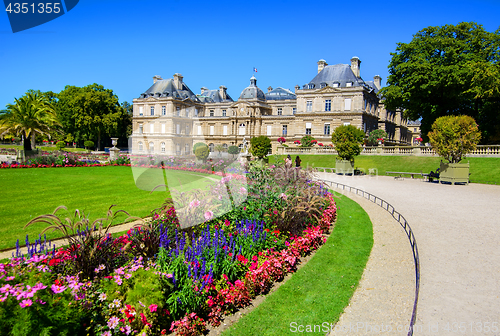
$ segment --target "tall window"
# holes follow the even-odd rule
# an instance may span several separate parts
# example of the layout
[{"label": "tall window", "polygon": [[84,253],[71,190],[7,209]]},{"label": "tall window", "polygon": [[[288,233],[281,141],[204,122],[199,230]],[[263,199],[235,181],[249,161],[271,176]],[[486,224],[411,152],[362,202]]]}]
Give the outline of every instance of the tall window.
[{"label": "tall window", "polygon": [[245,124],[243,123],[239,125],[239,127],[238,134],[241,135],[245,135],[246,133]]},{"label": "tall window", "polygon": [[226,112],[225,108],[223,111],[222,109],[222,116],[225,117],[226,117],[227,112]]},{"label": "tall window", "polygon": [[176,115],[179,116],[180,116],[180,106],[177,106],[176,109]]},{"label": "tall window", "polygon": [[306,104],[306,111],[308,112],[312,112],[312,101],[307,101]]},{"label": "tall window", "polygon": [[151,106],[150,108],[150,112],[151,116],[154,116],[155,114],[155,110],[154,106]]},{"label": "tall window", "polygon": [[154,144],[153,142],[149,142],[149,151],[150,153],[154,153]]},{"label": "tall window", "polygon": [[166,114],[166,106],[162,106],[162,116],[165,116]]},{"label": "tall window", "polygon": [[154,123],[150,123],[150,133],[154,133]]},{"label": "tall window", "polygon": [[324,126],[324,135],[330,135],[330,124],[328,123],[327,122]]},{"label": "tall window", "polygon": [[138,149],[141,153],[143,150],[143,143],[142,142],[138,142]]},{"label": "tall window", "polygon": [[209,115],[211,117],[215,116],[214,115],[214,110],[210,110]]},{"label": "tall window", "polygon": [[184,134],[189,135],[189,125],[186,125],[186,133]]},{"label": "tall window", "polygon": [[189,144],[185,144],[185,154],[188,155],[190,154],[190,146]]},{"label": "tall window", "polygon": [[139,124],[139,134],[143,134],[143,124]]},{"label": "tall window", "polygon": [[278,115],[282,115],[282,108],[281,107],[277,109],[277,113]]},{"label": "tall window", "polygon": [[294,116],[296,114],[296,110],[295,106],[292,110]]},{"label": "tall window", "polygon": [[351,110],[351,99],[347,98],[349,99],[345,99],[345,106],[344,110]]},{"label": "tall window", "polygon": [[166,125],[167,124],[163,123],[161,125],[161,133],[166,133]]},{"label": "tall window", "polygon": [[189,117],[189,110],[191,109],[187,108],[185,110],[185,116],[188,117]]},{"label": "tall window", "polygon": [[267,125],[267,136],[271,136],[272,134],[272,125]]},{"label": "tall window", "polygon": [[215,144],[211,143],[209,145],[209,151],[212,152],[214,151],[214,145]]},{"label": "tall window", "polygon": [[325,111],[331,111],[331,100],[325,100]]},{"label": "tall window", "polygon": [[180,124],[176,124],[176,134],[180,134]]},{"label": "tall window", "polygon": [[215,133],[215,126],[213,125],[212,124],[209,128],[210,135],[214,135]]},{"label": "tall window", "polygon": [[198,110],[199,109],[195,108],[195,115],[193,116],[198,117]]},{"label": "tall window", "polygon": [[287,135],[287,125],[283,125],[282,128],[282,135],[285,136]]},{"label": "tall window", "polygon": [[228,135],[228,126],[227,125],[223,125],[223,135]]},{"label": "tall window", "polygon": [[311,129],[312,127],[312,123],[306,123],[306,130],[305,134],[307,135],[311,135],[312,133]]},{"label": "tall window", "polygon": [[165,150],[165,142],[161,142],[160,147],[161,145],[161,152],[165,152],[166,148]]},{"label": "tall window", "polygon": [[139,116],[143,116],[143,106],[139,106]]}]

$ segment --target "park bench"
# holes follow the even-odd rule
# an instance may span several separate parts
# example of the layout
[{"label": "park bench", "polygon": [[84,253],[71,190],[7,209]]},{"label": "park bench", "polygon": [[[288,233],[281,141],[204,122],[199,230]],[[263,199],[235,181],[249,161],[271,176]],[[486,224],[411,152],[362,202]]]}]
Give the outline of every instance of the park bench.
[{"label": "park bench", "polygon": [[418,173],[408,172],[396,172],[388,171],[387,170],[386,175],[394,175],[394,178],[397,179],[404,179],[404,176],[411,176],[412,179],[416,177],[414,176],[419,176],[423,178],[425,182],[429,177],[429,174],[426,174],[422,172]]}]

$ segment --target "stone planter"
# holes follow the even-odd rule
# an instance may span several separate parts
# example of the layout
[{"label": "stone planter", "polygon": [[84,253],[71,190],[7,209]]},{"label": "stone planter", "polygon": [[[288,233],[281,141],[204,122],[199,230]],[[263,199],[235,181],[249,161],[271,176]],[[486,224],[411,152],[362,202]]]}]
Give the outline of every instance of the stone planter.
[{"label": "stone planter", "polygon": [[469,184],[469,163],[448,163],[440,162],[439,183],[445,182],[449,182],[453,184],[457,183],[464,183]]},{"label": "stone planter", "polygon": [[354,161],[344,160],[336,160],[336,164],[335,169],[336,174],[351,175],[355,174],[354,173]]}]

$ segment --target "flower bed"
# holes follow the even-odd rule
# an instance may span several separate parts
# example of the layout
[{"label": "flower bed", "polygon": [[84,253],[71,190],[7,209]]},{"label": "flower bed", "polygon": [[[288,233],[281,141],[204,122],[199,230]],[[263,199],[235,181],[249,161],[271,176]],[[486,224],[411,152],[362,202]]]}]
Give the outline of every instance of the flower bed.
[{"label": "flower bed", "polygon": [[[196,227],[180,230],[176,212],[173,207],[166,206],[155,215],[152,220],[118,238],[111,237],[99,223],[90,224],[79,218],[69,225],[79,234],[71,239],[69,248],[49,251],[45,245],[38,242],[27,256],[17,256],[5,264],[0,264],[0,330],[13,333],[40,334],[47,333],[56,326],[58,333],[110,335],[142,335],[163,334],[172,331],[179,335],[195,335],[205,332],[207,325],[218,326],[223,316],[249,304],[252,298],[269,290],[273,282],[282,280],[287,273],[294,271],[301,257],[318,248],[325,240],[323,233],[328,230],[336,216],[336,207],[333,198],[320,184],[312,182],[307,171],[275,165],[269,168],[248,168],[248,199],[233,210]],[[56,226],[62,228],[61,222],[55,221]],[[215,207],[211,215],[218,213]]]}]

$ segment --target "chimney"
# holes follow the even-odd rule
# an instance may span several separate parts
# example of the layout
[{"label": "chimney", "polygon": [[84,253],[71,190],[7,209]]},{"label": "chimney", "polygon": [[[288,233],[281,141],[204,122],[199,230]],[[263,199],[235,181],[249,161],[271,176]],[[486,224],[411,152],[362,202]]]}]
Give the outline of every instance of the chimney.
[{"label": "chimney", "polygon": [[361,63],[360,59],[356,56],[354,56],[351,60],[351,69],[356,77],[359,78],[360,78],[360,63]]},{"label": "chimney", "polygon": [[318,66],[318,73],[320,73],[327,65],[328,67],[328,65],[324,59],[322,59],[317,62]]},{"label": "chimney", "polygon": [[222,99],[225,100],[227,99],[227,95],[226,92],[227,88],[225,86],[221,85],[219,88],[219,93]]},{"label": "chimney", "polygon": [[273,89],[270,85],[268,88],[268,92],[271,92]]},{"label": "chimney", "polygon": [[155,83],[159,80],[162,80],[162,77],[157,75],[156,74],[153,78],[154,83]]},{"label": "chimney", "polygon": [[300,86],[298,85],[296,85],[295,88],[295,94],[299,89],[300,91]]},{"label": "chimney", "polygon": [[204,87],[203,87],[201,89],[201,95],[204,95],[206,93],[204,92],[208,90],[208,88]]},{"label": "chimney", "polygon": [[379,75],[375,75],[377,76],[374,76],[374,83],[377,89],[380,89],[381,87],[381,77]]},{"label": "chimney", "polygon": [[182,90],[182,88],[183,76],[181,74],[177,73],[176,73],[173,75],[174,79],[174,84],[177,90]]}]

